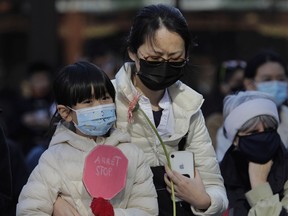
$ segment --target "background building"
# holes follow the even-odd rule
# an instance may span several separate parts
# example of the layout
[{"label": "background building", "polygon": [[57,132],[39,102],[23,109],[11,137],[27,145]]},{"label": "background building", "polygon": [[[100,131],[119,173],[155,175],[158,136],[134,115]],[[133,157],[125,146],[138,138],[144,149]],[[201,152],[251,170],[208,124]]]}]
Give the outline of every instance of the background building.
[{"label": "background building", "polygon": [[122,62],[122,53],[124,49],[125,36],[128,34],[132,19],[139,8],[152,3],[162,3],[171,4],[179,7],[187,19],[195,45],[191,53],[191,64],[196,66],[192,75],[184,78],[187,83],[204,94],[208,94],[211,88],[213,78],[215,74],[215,66],[224,60],[235,58],[247,59],[259,49],[268,47],[277,50],[288,60],[288,44],[287,40],[288,32],[288,2],[284,0],[166,0],[159,1],[137,0],[19,0],[0,0],[0,73],[1,87],[7,86],[11,88],[17,88],[25,74],[25,68],[30,62],[43,61],[51,65],[55,70],[64,64],[70,63],[81,58],[88,58],[101,66],[113,77],[113,73]]}]

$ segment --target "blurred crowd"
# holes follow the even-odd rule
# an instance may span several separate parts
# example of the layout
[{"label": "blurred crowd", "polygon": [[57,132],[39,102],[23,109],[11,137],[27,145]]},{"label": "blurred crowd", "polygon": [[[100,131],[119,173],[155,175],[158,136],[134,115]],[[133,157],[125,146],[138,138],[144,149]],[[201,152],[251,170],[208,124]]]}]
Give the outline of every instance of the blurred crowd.
[{"label": "blurred crowd", "polygon": [[[201,108],[223,179],[229,202],[229,207],[223,216],[264,215],[286,215],[288,183],[288,167],[287,163],[288,133],[288,60],[282,57],[279,50],[274,50],[264,47],[249,56],[237,56],[237,50],[228,49],[230,42],[225,40],[221,43],[215,43],[217,48],[211,48],[205,43],[201,44],[212,56],[190,52],[190,58],[187,64],[189,71],[180,78],[182,82],[203,95],[204,101]],[[37,45],[41,44],[57,46],[56,43],[42,43],[42,37],[56,37],[56,33],[41,22],[48,20],[52,21],[55,17],[52,10],[53,1],[39,1],[0,0],[0,11],[2,18],[21,12],[20,18],[10,21],[12,28],[21,24],[21,31],[26,33],[18,37],[18,32],[8,30],[8,34],[1,35],[0,82],[0,184],[0,215],[14,216],[19,195],[42,154],[48,148],[55,124],[51,121],[56,112],[56,105],[53,98],[52,85],[56,73],[62,65],[53,65],[45,61],[34,61],[27,63],[29,58],[22,58],[30,49],[19,47],[20,43],[25,44],[29,39],[39,41],[32,46],[42,51]],[[121,67],[124,59],[114,52],[121,48],[109,41],[103,40],[99,40],[86,42],[83,47],[83,54],[82,58],[99,66],[108,76],[112,80]],[[257,16],[250,15],[245,18],[252,23],[257,21]],[[10,68],[6,72],[5,63],[8,59],[12,62]],[[17,40],[7,43],[13,33],[17,36]],[[13,61],[16,57],[22,60],[16,67]],[[35,21],[34,25],[25,23],[29,19]],[[40,32],[37,27],[37,23],[46,31]],[[224,48],[222,52],[216,57],[218,48]],[[33,38],[28,38],[27,33],[33,33]],[[49,51],[45,54],[58,58]],[[246,36],[243,40],[255,40]],[[273,3],[273,9],[271,15],[275,15]],[[2,25],[3,30],[9,25]],[[66,28],[61,28],[62,35]],[[77,26],[75,33],[80,32]],[[34,55],[30,60],[39,57]],[[259,201],[262,208],[258,209]],[[72,34],[68,29],[66,34]],[[250,46],[244,49],[249,51]],[[265,214],[261,211],[266,208]],[[49,14],[49,19],[44,16]],[[119,36],[116,41],[121,41]],[[225,42],[227,47],[222,47]],[[74,27],[75,23],[69,23]],[[281,44],[282,40],[276,40]],[[48,32],[52,34],[47,36]]]}]

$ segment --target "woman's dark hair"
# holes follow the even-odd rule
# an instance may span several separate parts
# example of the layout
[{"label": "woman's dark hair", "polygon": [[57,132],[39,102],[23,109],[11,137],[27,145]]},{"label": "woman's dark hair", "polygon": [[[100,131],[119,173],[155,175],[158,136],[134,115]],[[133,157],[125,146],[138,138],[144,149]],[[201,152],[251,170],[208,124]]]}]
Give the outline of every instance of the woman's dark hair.
[{"label": "woman's dark hair", "polygon": [[[54,79],[53,88],[54,99],[56,104],[60,104],[69,107],[71,107],[87,99],[91,99],[93,96],[96,100],[106,96],[106,92],[112,97],[114,103],[115,101],[115,90],[113,85],[106,73],[97,66],[93,64],[86,61],[80,61],[73,64],[68,65],[61,69]],[[49,134],[51,136],[54,132],[56,127],[56,123],[62,120],[57,111],[56,111],[52,119]],[[94,95],[92,95],[92,88],[94,91]]]},{"label": "woman's dark hair", "polygon": [[152,5],[147,6],[140,10],[134,19],[127,41],[127,46],[131,52],[136,53],[139,47],[144,43],[146,39],[149,41],[154,41],[156,31],[161,28],[162,25],[166,27],[169,31],[177,33],[183,39],[185,43],[185,47],[186,55],[187,56],[189,48],[191,43],[190,34],[186,20],[180,11],[175,7],[162,4]]},{"label": "woman's dark hair", "polygon": [[284,69],[286,76],[287,74],[287,67],[285,62],[283,58],[276,52],[272,50],[262,50],[250,59],[247,63],[246,69],[245,70],[244,77],[247,78],[254,79],[256,75],[257,69],[264,64],[268,62],[275,62],[280,64]]}]

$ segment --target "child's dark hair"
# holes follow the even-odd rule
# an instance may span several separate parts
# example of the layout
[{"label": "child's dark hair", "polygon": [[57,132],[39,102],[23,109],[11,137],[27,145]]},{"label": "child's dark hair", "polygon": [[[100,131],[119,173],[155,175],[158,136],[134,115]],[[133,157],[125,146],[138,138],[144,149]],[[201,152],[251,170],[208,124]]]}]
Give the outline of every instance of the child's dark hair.
[{"label": "child's dark hair", "polygon": [[[109,78],[104,71],[97,66],[93,64],[86,61],[79,61],[75,63],[65,66],[56,76],[53,83],[53,91],[55,102],[56,104],[60,104],[69,107],[75,106],[76,104],[88,99],[94,98],[99,99],[106,96],[106,92],[112,97],[114,103],[115,101],[115,90],[113,85]],[[51,128],[50,135],[54,133],[55,127],[55,123],[60,122],[61,118],[56,111],[52,119],[51,124]],[[94,91],[94,95],[92,95],[92,88]]]}]

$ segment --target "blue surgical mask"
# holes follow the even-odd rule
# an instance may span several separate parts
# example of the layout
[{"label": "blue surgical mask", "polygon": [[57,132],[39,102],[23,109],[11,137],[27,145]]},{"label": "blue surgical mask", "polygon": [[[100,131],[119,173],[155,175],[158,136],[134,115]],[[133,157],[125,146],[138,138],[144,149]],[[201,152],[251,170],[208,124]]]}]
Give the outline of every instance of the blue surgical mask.
[{"label": "blue surgical mask", "polygon": [[75,127],[81,132],[86,135],[91,136],[102,136],[106,134],[110,129],[112,127],[116,120],[115,108],[115,104],[108,104],[104,105],[99,105],[94,107],[84,108],[76,110],[72,109],[76,113],[78,124],[74,123]]},{"label": "blue surgical mask", "polygon": [[287,98],[288,85],[287,82],[283,81],[266,81],[268,82],[264,82],[256,83],[256,87],[258,91],[264,92],[269,94],[272,95],[275,101],[277,106],[280,106]]}]

